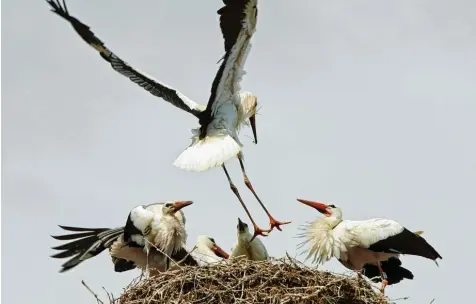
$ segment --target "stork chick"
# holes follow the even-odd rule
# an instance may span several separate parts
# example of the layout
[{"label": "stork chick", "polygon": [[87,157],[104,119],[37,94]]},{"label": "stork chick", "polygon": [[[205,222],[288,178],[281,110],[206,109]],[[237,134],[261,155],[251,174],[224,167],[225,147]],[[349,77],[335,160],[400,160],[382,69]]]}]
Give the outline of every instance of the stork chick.
[{"label": "stork chick", "polygon": [[[421,236],[410,231],[400,224],[392,220],[378,218],[362,221],[356,221],[342,220],[342,210],[334,205],[328,205],[307,200],[297,199],[302,203],[314,208],[324,215],[308,225],[306,231],[302,236],[306,238],[302,245],[309,244],[308,254],[307,258],[313,257],[313,262],[323,263],[335,257],[348,268],[358,271],[364,269],[371,272],[377,269],[382,279],[381,293],[390,282],[395,283],[405,278],[413,279],[413,274],[401,266],[401,262],[394,260],[399,258],[400,254],[405,254],[421,256],[435,261],[442,256]],[[392,272],[392,280],[383,269],[383,265]]]},{"label": "stork chick", "polygon": [[[221,247],[217,245],[215,241],[212,237],[205,235],[201,235],[197,237],[196,244],[190,253],[188,253],[188,256],[183,256],[185,260],[189,259],[194,261],[194,265],[193,263],[192,266],[209,266],[213,264],[219,263],[229,258],[229,256]],[[170,270],[174,270],[180,268],[182,263],[176,264],[174,263],[170,268]],[[174,256],[177,257],[176,253]],[[190,265],[190,263],[187,264]]]},{"label": "stork chick", "polygon": [[221,262],[229,258],[229,254],[224,251],[215,241],[212,237],[205,235],[201,235],[197,237],[196,247],[196,251],[191,254],[197,253],[194,255],[195,261],[196,259],[200,266],[204,266]]},{"label": "stork chick", "polygon": [[230,259],[235,258],[245,258],[249,260],[260,261],[268,259],[269,257],[268,253],[264,245],[259,238],[253,238],[253,235],[249,231],[248,225],[240,220],[238,217],[237,234],[237,240],[231,251]]}]

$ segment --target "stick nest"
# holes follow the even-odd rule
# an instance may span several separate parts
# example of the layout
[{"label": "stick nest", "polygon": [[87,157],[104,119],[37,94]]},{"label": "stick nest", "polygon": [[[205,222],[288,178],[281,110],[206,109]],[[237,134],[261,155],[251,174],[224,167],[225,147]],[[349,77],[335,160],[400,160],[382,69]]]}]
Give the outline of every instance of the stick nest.
[{"label": "stick nest", "polygon": [[334,274],[310,268],[294,259],[289,257],[258,262],[246,260],[235,261],[230,264],[216,264],[212,266],[200,267],[183,267],[177,270],[161,273],[156,276],[134,282],[129,285],[119,299],[114,300],[115,304],[164,303],[270,303],[294,303],[359,304],[388,304],[389,300],[364,279],[360,279],[356,276]]}]

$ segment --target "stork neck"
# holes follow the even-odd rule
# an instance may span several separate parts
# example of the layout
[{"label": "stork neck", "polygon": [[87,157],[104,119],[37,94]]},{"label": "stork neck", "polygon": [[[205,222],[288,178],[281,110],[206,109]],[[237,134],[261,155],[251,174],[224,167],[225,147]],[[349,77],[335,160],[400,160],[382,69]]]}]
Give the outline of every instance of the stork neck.
[{"label": "stork neck", "polygon": [[238,117],[241,123],[242,122],[243,122],[250,118],[254,113],[255,115],[256,105],[256,97],[250,93],[248,92],[242,92],[238,95],[239,97],[237,100],[236,105],[238,112]]},{"label": "stork neck", "polygon": [[252,237],[251,233],[248,231],[247,231],[240,233],[238,231],[237,237],[239,245],[240,244],[244,244],[249,242]]},{"label": "stork neck", "polygon": [[304,236],[306,240],[303,244],[309,243],[309,249],[307,249],[308,254],[307,258],[313,257],[313,262],[322,263],[330,259],[334,254],[334,248],[336,241],[334,237],[333,230],[342,220],[341,218],[330,216],[332,217],[324,217],[320,218],[309,224],[305,233]]}]

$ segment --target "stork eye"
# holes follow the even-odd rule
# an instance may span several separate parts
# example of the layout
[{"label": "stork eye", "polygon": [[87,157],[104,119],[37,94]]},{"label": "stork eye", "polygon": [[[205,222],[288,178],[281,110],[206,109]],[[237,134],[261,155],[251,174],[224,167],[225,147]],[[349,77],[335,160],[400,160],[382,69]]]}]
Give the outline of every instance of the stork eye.
[{"label": "stork eye", "polygon": [[169,203],[165,204],[165,207],[170,208],[168,207],[172,207],[173,204],[172,203]]},{"label": "stork eye", "polygon": [[209,238],[210,241],[215,244],[216,243],[214,239],[213,238]]},{"label": "stork eye", "polygon": [[327,207],[336,208],[336,206],[332,204],[331,205],[327,205],[329,206]]}]

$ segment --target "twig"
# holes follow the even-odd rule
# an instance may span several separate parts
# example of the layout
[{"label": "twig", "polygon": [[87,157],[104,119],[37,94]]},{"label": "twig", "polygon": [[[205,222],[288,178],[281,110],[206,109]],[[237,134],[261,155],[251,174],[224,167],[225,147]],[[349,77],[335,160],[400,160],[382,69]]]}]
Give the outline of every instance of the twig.
[{"label": "twig", "polygon": [[104,303],[92,289],[86,284],[84,280],[81,280],[81,282],[87,289],[96,299],[97,303],[99,303],[104,304]]},{"label": "twig", "polygon": [[163,251],[156,246],[148,240],[146,239],[144,240],[158,251],[164,255],[179,268],[183,268],[176,262],[168,255]]}]

